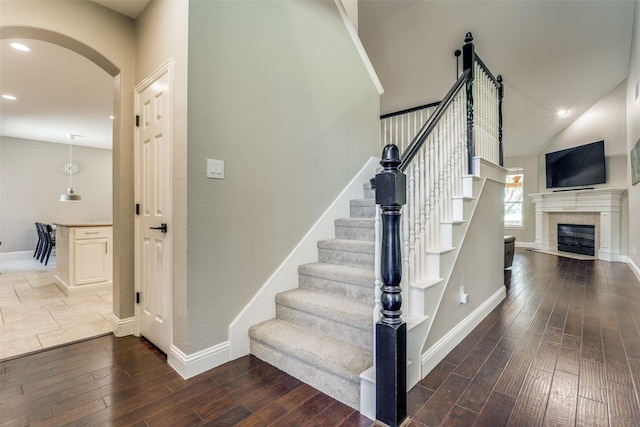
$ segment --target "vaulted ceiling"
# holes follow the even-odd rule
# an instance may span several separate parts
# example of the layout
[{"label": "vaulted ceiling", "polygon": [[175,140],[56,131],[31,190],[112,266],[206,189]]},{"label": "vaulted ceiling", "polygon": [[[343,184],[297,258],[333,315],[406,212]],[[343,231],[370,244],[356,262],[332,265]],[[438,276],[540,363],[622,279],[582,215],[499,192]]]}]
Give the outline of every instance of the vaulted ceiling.
[{"label": "vaulted ceiling", "polygon": [[[440,100],[456,80],[456,59],[453,52],[463,46],[466,32],[473,32],[476,51],[495,75],[502,74],[505,82],[504,116],[505,156],[533,155],[538,152],[590,107],[626,79],[628,73],[633,23],[634,0],[554,1],[526,0],[500,1],[415,1],[392,0],[372,1],[359,1],[359,34],[385,90],[381,100],[382,114]],[[558,109],[568,109],[568,114],[561,118],[557,116]]]},{"label": "vaulted ceiling", "polygon": [[[472,32],[478,53],[495,74],[502,74],[505,80],[505,155],[510,156],[535,154],[591,106],[625,80],[629,66],[634,0],[514,0],[510,1],[458,0],[359,0],[359,34],[386,91],[381,99],[382,114],[442,99],[456,78],[456,59],[453,52],[462,46],[465,33]],[[86,59],[62,48],[42,42],[34,42],[32,52],[17,52],[8,46],[9,40],[2,40],[0,55],[0,92],[14,92],[19,99],[15,101],[2,100],[0,128],[3,135],[66,143],[68,133],[84,135],[73,143],[106,148],[110,147],[113,79]],[[95,0],[95,2],[135,19],[149,0]],[[563,107],[570,113],[559,119],[555,113]]]}]

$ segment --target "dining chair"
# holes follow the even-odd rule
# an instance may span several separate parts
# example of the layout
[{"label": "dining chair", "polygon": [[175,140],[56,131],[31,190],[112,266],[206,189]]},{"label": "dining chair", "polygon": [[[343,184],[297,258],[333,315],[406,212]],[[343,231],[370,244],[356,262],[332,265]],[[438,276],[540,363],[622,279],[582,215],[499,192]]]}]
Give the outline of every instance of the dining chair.
[{"label": "dining chair", "polygon": [[50,256],[52,251],[56,244],[55,240],[55,236],[53,227],[49,224],[44,224],[45,230],[45,250],[43,254],[44,264],[47,265]]}]

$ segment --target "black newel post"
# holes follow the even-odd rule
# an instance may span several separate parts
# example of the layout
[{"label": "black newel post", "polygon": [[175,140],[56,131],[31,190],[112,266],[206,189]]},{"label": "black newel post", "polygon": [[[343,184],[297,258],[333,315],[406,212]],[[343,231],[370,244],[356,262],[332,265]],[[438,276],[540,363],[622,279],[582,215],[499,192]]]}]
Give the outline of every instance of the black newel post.
[{"label": "black newel post", "polygon": [[504,165],[503,144],[503,104],[504,90],[503,77],[500,75],[496,78],[499,83],[498,92],[498,129],[499,151],[499,165],[502,166]]},{"label": "black newel post", "polygon": [[473,93],[474,67],[475,59],[475,53],[472,34],[468,32],[465,37],[465,44],[463,47],[463,72],[469,69],[469,75],[466,82],[467,112],[467,141],[468,163],[468,174],[472,175],[474,173],[473,168],[473,158],[475,153],[474,148],[474,140],[473,119],[474,115],[473,108],[474,104]]},{"label": "black newel post", "polygon": [[381,309],[381,316],[376,326],[376,419],[392,427],[398,426],[405,420],[407,413],[406,390],[406,324],[401,317],[402,298],[401,293],[401,243],[400,230],[401,208],[406,202],[406,176],[397,168],[401,163],[397,146],[388,144],[383,150],[381,164],[385,169],[375,176],[376,204],[381,205],[382,239],[381,262]]}]

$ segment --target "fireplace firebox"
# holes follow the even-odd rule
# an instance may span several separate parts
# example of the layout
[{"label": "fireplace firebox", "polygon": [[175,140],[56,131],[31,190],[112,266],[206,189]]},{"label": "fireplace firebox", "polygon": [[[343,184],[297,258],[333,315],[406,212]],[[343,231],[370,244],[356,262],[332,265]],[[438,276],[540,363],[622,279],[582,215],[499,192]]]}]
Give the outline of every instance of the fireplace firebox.
[{"label": "fireplace firebox", "polygon": [[558,251],[561,251],[585,255],[595,256],[595,225],[569,224],[558,224],[557,235],[558,247]]}]

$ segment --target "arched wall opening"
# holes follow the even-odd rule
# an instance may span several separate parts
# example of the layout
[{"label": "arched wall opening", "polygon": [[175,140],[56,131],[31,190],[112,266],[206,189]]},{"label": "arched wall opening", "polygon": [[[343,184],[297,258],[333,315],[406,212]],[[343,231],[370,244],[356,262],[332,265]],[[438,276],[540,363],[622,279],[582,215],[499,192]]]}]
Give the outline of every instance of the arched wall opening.
[{"label": "arched wall opening", "polygon": [[[114,257],[113,264],[113,312],[111,321],[115,334],[121,336],[133,333],[134,299],[134,225],[132,212],[134,208],[133,151],[133,86],[135,63],[135,30],[134,21],[111,13],[97,5],[79,5],[75,2],[67,2],[64,7],[73,9],[65,13],[57,2],[55,12],[44,7],[35,7],[26,2],[18,4],[14,2],[16,10],[7,10],[12,5],[3,5],[3,18],[0,24],[0,39],[33,39],[48,42],[68,49],[90,60],[114,78],[112,176],[113,195],[112,207]],[[73,24],[78,17],[85,17],[86,25],[80,26]],[[7,21],[15,21],[16,25],[7,25]],[[26,25],[26,21],[38,24],[34,26]]]}]

